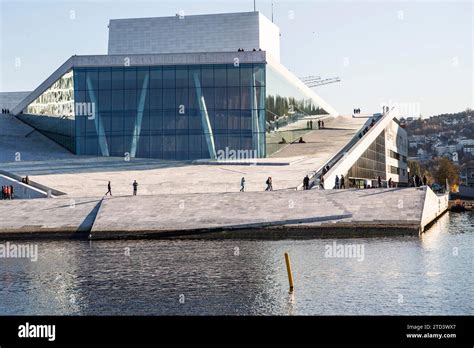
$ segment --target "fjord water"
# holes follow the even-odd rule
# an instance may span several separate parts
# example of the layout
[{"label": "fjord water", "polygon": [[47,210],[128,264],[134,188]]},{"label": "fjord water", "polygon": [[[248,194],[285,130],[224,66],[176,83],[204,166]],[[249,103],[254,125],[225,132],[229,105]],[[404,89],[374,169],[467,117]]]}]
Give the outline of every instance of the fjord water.
[{"label": "fjord water", "polygon": [[[393,315],[474,314],[474,303],[471,295],[474,289],[474,213],[446,213],[420,238],[411,236],[376,238],[261,241],[247,240],[167,240],[103,241],[23,241],[14,243],[33,243],[38,245],[38,260],[6,258],[0,259],[0,315],[357,315],[370,314]],[[337,246],[353,244],[363,247],[363,254],[357,258],[345,257],[328,257],[327,250],[335,241]],[[296,290],[290,296],[284,258],[285,251],[291,255]]]}]

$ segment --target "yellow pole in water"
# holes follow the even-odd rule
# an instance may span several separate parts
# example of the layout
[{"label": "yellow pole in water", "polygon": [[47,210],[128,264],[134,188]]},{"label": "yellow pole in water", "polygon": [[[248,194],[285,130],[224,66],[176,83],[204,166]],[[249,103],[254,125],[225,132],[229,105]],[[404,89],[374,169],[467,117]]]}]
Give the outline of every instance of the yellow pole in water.
[{"label": "yellow pole in water", "polygon": [[291,266],[290,258],[288,252],[285,252],[285,258],[287,270],[289,282],[290,290],[290,292],[293,292],[294,286],[292,273]]}]

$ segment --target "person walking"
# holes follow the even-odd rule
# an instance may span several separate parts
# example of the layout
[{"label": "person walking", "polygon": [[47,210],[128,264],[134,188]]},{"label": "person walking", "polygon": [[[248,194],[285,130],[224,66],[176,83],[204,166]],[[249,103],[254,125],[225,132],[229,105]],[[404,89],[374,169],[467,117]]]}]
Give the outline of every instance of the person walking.
[{"label": "person walking", "polygon": [[245,179],[243,176],[241,179],[241,183],[240,192],[244,192],[245,190]]},{"label": "person walking", "polygon": [[136,180],[135,179],[132,185],[133,185],[133,195],[136,196],[137,194],[137,192],[138,184]]},{"label": "person walking", "polygon": [[339,189],[339,178],[336,174],[335,181],[335,189]]},{"label": "person walking", "polygon": [[323,128],[324,130],[325,127],[323,119],[321,122],[321,128]]},{"label": "person walking", "polygon": [[341,175],[340,182],[340,187],[341,189],[345,189],[345,179],[343,175]]},{"label": "person walking", "polygon": [[379,175],[377,180],[378,182],[378,187],[381,188],[382,188],[382,180],[380,176]]},{"label": "person walking", "polygon": [[426,175],[424,175],[422,180],[423,182],[423,186],[426,186],[427,184],[427,180]]},{"label": "person walking", "polygon": [[309,177],[310,176],[306,175],[303,180],[303,189],[305,190],[309,190]]},{"label": "person walking", "polygon": [[389,178],[387,185],[388,188],[391,188],[392,186],[392,178]]},{"label": "person walking", "polygon": [[318,129],[321,129],[321,120],[318,120]]},{"label": "person walking", "polygon": [[273,191],[272,182],[272,178],[270,177],[268,177],[266,182],[267,186],[265,190],[266,191]]},{"label": "person walking", "polygon": [[108,183],[107,187],[108,191],[106,192],[105,196],[107,196],[107,194],[111,194],[109,195],[112,196],[111,187],[111,183],[109,180]]}]

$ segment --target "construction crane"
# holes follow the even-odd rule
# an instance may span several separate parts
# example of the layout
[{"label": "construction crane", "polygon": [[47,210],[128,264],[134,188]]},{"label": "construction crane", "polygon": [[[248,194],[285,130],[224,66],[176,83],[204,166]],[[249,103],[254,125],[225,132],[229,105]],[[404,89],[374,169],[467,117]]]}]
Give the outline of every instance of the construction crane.
[{"label": "construction crane", "polygon": [[341,81],[339,77],[325,78],[324,79],[319,76],[308,76],[300,78],[301,81],[311,88],[333,83]]}]

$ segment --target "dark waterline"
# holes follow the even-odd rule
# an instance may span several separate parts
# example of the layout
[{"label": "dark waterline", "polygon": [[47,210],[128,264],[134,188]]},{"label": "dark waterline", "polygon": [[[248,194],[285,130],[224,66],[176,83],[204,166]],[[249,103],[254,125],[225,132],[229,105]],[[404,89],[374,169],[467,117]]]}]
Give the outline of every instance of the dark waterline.
[{"label": "dark waterline", "polygon": [[[471,297],[474,287],[473,265],[474,253],[474,213],[448,213],[436,222],[422,237],[396,237],[361,239],[326,239],[269,241],[227,240],[219,241],[187,240],[81,241],[51,241],[31,242],[38,245],[38,261],[9,258],[0,259],[0,315],[294,315],[358,315],[368,314],[391,315],[474,314],[474,305]],[[326,246],[335,242],[339,245],[354,244],[364,248],[363,258],[325,258]],[[296,291],[290,296],[284,258],[284,251],[289,251],[292,260]]]}]

